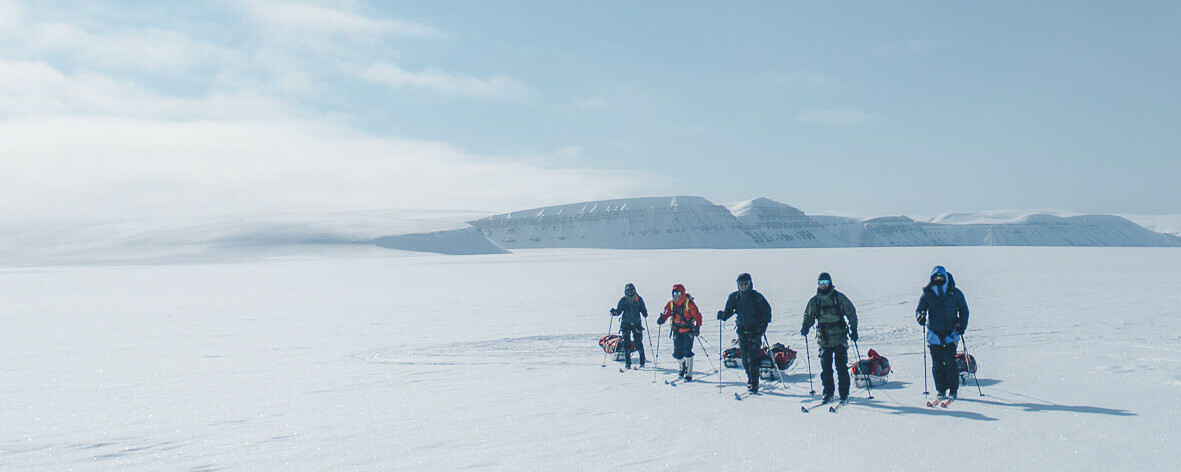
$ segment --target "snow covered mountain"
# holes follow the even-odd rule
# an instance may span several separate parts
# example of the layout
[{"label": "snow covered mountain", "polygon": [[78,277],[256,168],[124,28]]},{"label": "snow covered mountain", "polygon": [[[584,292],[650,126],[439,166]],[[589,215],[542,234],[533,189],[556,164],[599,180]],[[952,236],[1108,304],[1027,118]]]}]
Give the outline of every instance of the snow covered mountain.
[{"label": "snow covered mountain", "polygon": [[785,204],[765,198],[759,198],[727,205],[732,215],[739,221],[741,230],[749,235],[759,247],[785,248],[798,247],[845,247],[849,244],[802,211]]},{"label": "snow covered mountain", "polygon": [[509,249],[526,248],[600,248],[634,249],[707,248],[752,248],[761,247],[750,235],[743,231],[741,222],[726,208],[712,203],[701,197],[676,196],[626,199],[588,202],[525,210],[483,218],[469,222],[491,240]]},{"label": "snow covered mountain", "polygon": [[911,246],[1096,246],[1119,247],[1181,247],[1181,237],[1152,231],[1119,216],[1009,211],[945,214],[928,221],[917,221],[905,216],[891,216],[862,220],[844,217],[810,216],[791,206],[762,197],[720,207],[701,197],[676,196],[587,202],[514,212],[470,221],[484,236],[506,248],[604,248],[629,249],[730,248],[866,247]]}]

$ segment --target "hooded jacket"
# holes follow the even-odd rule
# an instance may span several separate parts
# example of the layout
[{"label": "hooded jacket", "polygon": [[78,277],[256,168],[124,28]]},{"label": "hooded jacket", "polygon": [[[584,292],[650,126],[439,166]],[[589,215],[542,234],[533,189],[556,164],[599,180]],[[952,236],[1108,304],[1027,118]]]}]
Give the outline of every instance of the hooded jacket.
[{"label": "hooded jacket", "polygon": [[945,284],[938,286],[929,283],[924,289],[916,310],[916,315],[926,314],[926,325],[929,331],[927,343],[939,345],[958,342],[959,336],[956,332],[956,327],[967,328],[969,313],[964,294],[956,287],[954,279],[951,273],[937,267],[932,272],[932,279],[939,273],[945,274]]},{"label": "hooded jacket", "polygon": [[810,329],[813,323],[817,323],[817,341],[820,348],[848,347],[848,335],[850,331],[856,331],[858,322],[855,307],[847,297],[830,285],[831,288],[826,291],[818,289],[817,294],[810,299],[806,306],[802,328],[806,330]]},{"label": "hooded jacket", "polygon": [[666,305],[663,313],[660,318],[662,322],[668,318],[672,318],[672,322],[673,330],[679,333],[686,333],[697,327],[700,327],[702,323],[702,317],[691,295],[686,292],[685,287],[681,284],[676,284],[672,287],[674,291],[680,291],[683,295],[680,301],[670,300]]},{"label": "hooded jacket", "polygon": [[750,289],[746,291],[739,290],[730,294],[720,319],[727,320],[737,313],[736,325],[747,327],[760,327],[764,328],[770,323],[772,316],[771,307],[763,295],[755,290],[751,281]]},{"label": "hooded jacket", "polygon": [[621,324],[641,324],[641,316],[646,318],[648,314],[644,300],[637,292],[630,296],[625,296],[620,299],[617,305],[616,312],[621,315]]}]

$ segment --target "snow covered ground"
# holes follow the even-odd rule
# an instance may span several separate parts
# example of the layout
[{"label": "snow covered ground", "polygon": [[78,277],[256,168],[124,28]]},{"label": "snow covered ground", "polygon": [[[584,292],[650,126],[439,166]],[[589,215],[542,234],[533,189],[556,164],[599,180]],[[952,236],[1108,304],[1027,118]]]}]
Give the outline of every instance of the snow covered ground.
[{"label": "snow covered ground", "polygon": [[[519,250],[516,254],[448,256],[343,246],[329,254],[231,262],[113,266],[61,265],[0,269],[0,470],[587,470],[609,468],[656,470],[1176,470],[1181,385],[1181,250],[1168,248],[1040,248],[1010,247],[616,251],[612,250]],[[612,362],[604,369],[596,340],[608,329],[607,311],[632,281],[655,312],[674,283],[684,283],[707,315],[719,309],[737,274],[749,271],[775,310],[769,338],[804,351],[798,325],[817,273],[827,270],[859,309],[862,354],[872,347],[890,359],[896,373],[869,401],[861,390],[840,413],[799,411],[810,395],[805,357],[801,356],[784,387],[768,387],[763,395],[736,402],[732,393],[745,390],[736,370],[673,388],[660,381],[673,376],[669,342],[661,342],[660,370],[619,373]],[[973,309],[966,342],[980,362],[981,397],[971,384],[949,410],[925,408],[921,329],[911,317],[920,287],[935,263],[950,268]],[[697,352],[717,356],[718,324],[708,316],[703,332],[712,349]],[[706,357],[698,357],[698,370],[711,369]]]}]

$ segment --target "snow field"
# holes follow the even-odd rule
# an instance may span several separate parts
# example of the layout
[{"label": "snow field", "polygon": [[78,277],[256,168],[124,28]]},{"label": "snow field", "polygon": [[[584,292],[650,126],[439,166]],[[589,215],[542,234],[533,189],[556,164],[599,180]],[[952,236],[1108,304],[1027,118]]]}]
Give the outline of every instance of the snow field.
[{"label": "snow field", "polygon": [[[974,247],[747,250],[524,250],[504,255],[458,256],[334,252],[333,256],[235,263],[111,267],[67,266],[0,270],[7,296],[0,298],[0,470],[591,470],[607,466],[664,470],[1003,470],[1173,470],[1179,416],[1173,402],[1181,389],[1180,252],[1175,249]],[[746,390],[739,370],[723,369],[721,393],[705,356],[717,356],[717,313],[739,272],[750,272],[775,311],[768,338],[805,353],[799,330],[803,309],[820,271],[826,271],[858,307],[861,354],[873,348],[889,358],[896,374],[867,401],[861,389],[840,413],[798,411],[808,397],[807,358],[795,362],[785,388],[768,385],[763,395],[736,402],[732,393]],[[707,319],[701,331],[714,351],[696,347],[699,381],[670,388],[661,381],[676,377],[668,337],[663,338],[656,383],[651,370],[620,373],[612,360],[605,369],[596,341],[607,330],[608,314],[627,282],[634,282],[654,315],[663,306],[673,283],[685,283]],[[970,383],[949,411],[924,407],[922,334],[912,315],[919,291],[932,265],[946,265],[966,294],[972,315],[966,342],[979,361],[982,398]],[[810,342],[815,388],[821,390],[815,341]],[[727,323],[724,344],[735,336]]]}]

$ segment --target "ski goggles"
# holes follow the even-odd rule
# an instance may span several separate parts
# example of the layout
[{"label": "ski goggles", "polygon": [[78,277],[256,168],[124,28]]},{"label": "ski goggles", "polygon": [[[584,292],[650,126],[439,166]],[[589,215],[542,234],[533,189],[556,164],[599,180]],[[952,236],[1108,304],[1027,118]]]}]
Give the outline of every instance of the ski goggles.
[{"label": "ski goggles", "polygon": [[675,290],[671,292],[673,297],[678,297],[682,295],[682,292],[680,291]]},{"label": "ski goggles", "polygon": [[831,281],[829,280],[818,280],[818,285],[823,286],[831,285]]}]

